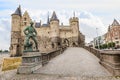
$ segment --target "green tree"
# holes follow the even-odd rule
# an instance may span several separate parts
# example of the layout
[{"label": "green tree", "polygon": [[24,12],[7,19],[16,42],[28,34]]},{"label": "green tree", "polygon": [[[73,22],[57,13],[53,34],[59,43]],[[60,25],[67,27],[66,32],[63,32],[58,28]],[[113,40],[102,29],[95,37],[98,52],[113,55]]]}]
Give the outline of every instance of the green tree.
[{"label": "green tree", "polygon": [[107,44],[103,44],[102,46],[104,50],[105,49],[107,48]]},{"label": "green tree", "polygon": [[1,50],[0,50],[1,53],[3,51]]},{"label": "green tree", "polygon": [[4,50],[4,52],[8,52],[8,50]]},{"label": "green tree", "polygon": [[103,45],[100,45],[100,49],[103,49]]},{"label": "green tree", "polygon": [[96,49],[98,49],[98,46],[95,46]]},{"label": "green tree", "polygon": [[111,42],[112,47],[115,47],[115,43],[113,42]]},{"label": "green tree", "polygon": [[111,43],[108,43],[107,47],[108,45],[108,48],[112,48],[115,47],[115,43],[113,42],[109,42]]}]

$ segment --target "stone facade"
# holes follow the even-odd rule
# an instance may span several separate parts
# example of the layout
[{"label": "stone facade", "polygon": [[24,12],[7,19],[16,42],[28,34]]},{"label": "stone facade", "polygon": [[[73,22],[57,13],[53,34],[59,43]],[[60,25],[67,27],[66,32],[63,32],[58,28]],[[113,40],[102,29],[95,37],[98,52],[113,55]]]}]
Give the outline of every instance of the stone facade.
[{"label": "stone facade", "polygon": [[108,31],[106,34],[106,40],[105,38],[106,42],[107,43],[114,42],[116,47],[120,47],[120,24],[119,23],[115,18],[113,22],[110,26],[109,24]]},{"label": "stone facade", "polygon": [[[42,52],[47,52],[53,50],[55,50],[63,46],[69,46],[67,47],[78,46],[83,46],[84,44],[85,38],[83,34],[79,31],[79,21],[78,17],[73,16],[75,17],[70,18],[69,23],[69,25],[60,25],[59,22],[60,22],[55,12],[54,11],[51,18],[50,19],[49,16],[46,24],[41,24],[41,22],[35,22],[34,20],[34,26],[37,32],[37,38],[39,50]],[[30,17],[27,11],[22,15],[20,5],[12,15],[12,23],[11,21],[12,26],[11,37],[11,41],[10,50],[11,56],[22,55],[22,52],[24,48],[24,42],[25,36],[23,32],[23,31],[27,25],[28,26],[29,26],[31,21],[33,21]]]}]

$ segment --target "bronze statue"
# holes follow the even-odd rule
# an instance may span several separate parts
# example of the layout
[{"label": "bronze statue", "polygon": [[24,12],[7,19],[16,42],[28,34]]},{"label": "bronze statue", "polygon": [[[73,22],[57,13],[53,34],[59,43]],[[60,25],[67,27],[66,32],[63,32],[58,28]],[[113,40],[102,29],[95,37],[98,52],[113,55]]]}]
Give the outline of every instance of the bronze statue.
[{"label": "bronze statue", "polygon": [[32,49],[33,43],[31,42],[30,41],[31,38],[34,42],[35,44],[35,48],[38,52],[38,46],[36,38],[37,34],[37,33],[34,27],[33,26],[34,23],[32,22],[31,21],[30,26],[28,26],[24,29],[24,33],[26,36],[24,48],[25,51],[33,51],[33,47]]}]

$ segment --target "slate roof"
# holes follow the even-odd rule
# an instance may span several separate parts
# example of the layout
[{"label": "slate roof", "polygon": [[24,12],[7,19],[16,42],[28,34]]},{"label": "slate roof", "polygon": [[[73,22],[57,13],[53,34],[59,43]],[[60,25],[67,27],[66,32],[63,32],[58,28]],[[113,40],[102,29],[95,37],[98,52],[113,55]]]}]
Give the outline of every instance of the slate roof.
[{"label": "slate roof", "polygon": [[48,27],[50,25],[48,24],[42,24],[42,27]]},{"label": "slate roof", "polygon": [[116,19],[115,18],[112,24],[112,26],[120,26],[120,25]]},{"label": "slate roof", "polygon": [[58,20],[59,21],[56,15],[55,11],[54,11],[50,20],[50,21],[54,20]]},{"label": "slate roof", "polygon": [[35,27],[38,28],[40,28],[41,24],[37,22],[36,24],[35,22]]},{"label": "slate roof", "polygon": [[21,9],[20,5],[12,15],[17,15],[22,16]]}]

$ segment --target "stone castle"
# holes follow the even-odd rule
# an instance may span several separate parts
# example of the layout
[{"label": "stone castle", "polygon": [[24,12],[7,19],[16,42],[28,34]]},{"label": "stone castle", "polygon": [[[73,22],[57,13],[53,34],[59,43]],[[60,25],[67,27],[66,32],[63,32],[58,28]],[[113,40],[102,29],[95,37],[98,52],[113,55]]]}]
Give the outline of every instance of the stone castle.
[{"label": "stone castle", "polygon": [[[65,46],[70,47],[72,47],[77,46],[75,47],[83,46],[84,44],[85,38],[83,34],[79,31],[79,21],[78,17],[74,17],[76,16],[70,18],[69,21],[69,25],[65,25],[61,24],[61,25],[59,24],[60,22],[55,12],[54,11],[50,19],[48,16],[47,23],[45,24],[41,24],[41,22],[35,22],[34,20],[34,26],[37,32],[37,37],[38,47],[41,53],[42,52],[48,52],[52,50],[56,50],[60,48]],[[27,25],[28,26],[29,26],[31,21],[33,21],[30,17],[27,11],[26,10],[22,16],[21,9],[21,7],[19,6],[16,10],[11,16],[12,16],[11,25],[12,26],[11,33],[11,37],[10,52],[11,56],[17,56],[22,55],[24,47],[24,44],[25,36],[23,32],[23,31]]]}]

